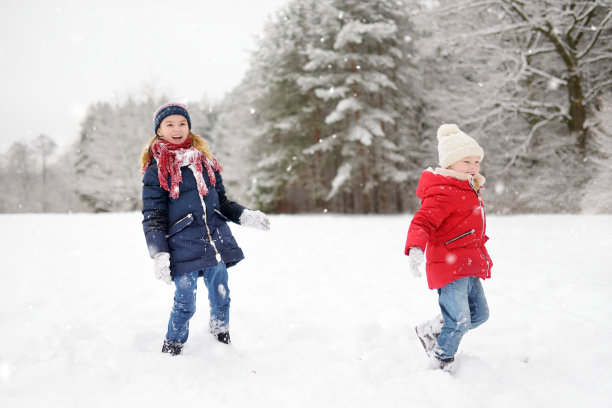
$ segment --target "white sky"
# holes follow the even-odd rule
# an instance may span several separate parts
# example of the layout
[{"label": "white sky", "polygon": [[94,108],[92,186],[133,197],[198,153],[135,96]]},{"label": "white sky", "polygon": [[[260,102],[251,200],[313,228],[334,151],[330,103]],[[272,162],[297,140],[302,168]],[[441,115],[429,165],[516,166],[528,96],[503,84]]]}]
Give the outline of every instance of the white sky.
[{"label": "white sky", "polygon": [[186,102],[200,100],[205,96],[216,101],[239,83],[248,66],[249,52],[255,45],[255,37],[262,33],[264,22],[290,0],[99,0],[2,0],[0,4],[0,118],[2,125],[0,153],[5,152],[14,141],[28,141],[43,133],[55,139],[61,149],[77,139],[80,123],[88,106],[99,101],[120,101],[129,94],[137,94],[147,88],[152,88],[173,100]]}]

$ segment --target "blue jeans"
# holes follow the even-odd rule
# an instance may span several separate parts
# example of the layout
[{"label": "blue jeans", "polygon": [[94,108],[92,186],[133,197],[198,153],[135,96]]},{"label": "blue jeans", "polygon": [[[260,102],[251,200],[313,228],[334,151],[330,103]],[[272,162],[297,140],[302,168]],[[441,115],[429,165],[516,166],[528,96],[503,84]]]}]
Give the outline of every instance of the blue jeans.
[{"label": "blue jeans", "polygon": [[178,343],[186,343],[189,333],[189,320],[194,315],[196,308],[197,279],[201,272],[208,291],[208,297],[210,305],[210,320],[209,324],[211,333],[216,334],[228,331],[229,325],[230,292],[228,286],[228,275],[225,263],[219,263],[215,266],[205,269],[175,276],[174,281],[176,287],[173,307],[170,316],[166,338],[169,342]]},{"label": "blue jeans", "polygon": [[456,353],[460,342],[464,334],[485,322],[489,316],[489,310],[480,279],[475,277],[465,277],[448,284],[438,290],[439,296],[439,303],[442,313],[444,321],[442,329],[437,339],[437,346],[434,350],[435,356],[443,360],[452,358]]}]

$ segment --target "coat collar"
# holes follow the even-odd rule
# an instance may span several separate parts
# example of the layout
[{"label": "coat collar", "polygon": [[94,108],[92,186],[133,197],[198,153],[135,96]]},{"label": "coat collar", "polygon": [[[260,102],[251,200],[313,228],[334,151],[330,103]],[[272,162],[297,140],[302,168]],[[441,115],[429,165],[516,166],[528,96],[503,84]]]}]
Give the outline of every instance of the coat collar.
[{"label": "coat collar", "polygon": [[[462,181],[470,181],[470,178],[467,173],[459,172],[449,169],[437,168],[433,171],[430,167],[428,170],[435,174],[453,178]],[[486,178],[479,173],[474,176],[473,182],[474,186],[482,187],[484,185]]]}]

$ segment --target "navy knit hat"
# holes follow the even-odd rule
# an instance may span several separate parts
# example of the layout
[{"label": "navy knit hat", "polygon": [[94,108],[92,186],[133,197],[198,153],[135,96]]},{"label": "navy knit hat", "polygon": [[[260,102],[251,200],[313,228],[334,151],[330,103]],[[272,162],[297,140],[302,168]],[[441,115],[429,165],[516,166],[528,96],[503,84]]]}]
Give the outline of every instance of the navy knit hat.
[{"label": "navy knit hat", "polygon": [[168,103],[159,107],[155,112],[153,116],[154,118],[154,131],[157,135],[157,131],[161,123],[167,116],[174,115],[180,115],[186,118],[188,123],[189,129],[191,129],[191,122],[188,110],[186,106],[182,104],[178,103]]}]

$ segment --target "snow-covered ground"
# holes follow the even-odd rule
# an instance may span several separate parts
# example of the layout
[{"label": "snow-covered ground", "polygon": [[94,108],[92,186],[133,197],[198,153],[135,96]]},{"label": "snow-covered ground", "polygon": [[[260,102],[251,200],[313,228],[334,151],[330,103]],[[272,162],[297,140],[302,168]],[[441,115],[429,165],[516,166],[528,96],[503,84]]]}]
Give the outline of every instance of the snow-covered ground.
[{"label": "snow-covered ground", "polygon": [[172,288],[153,278],[138,213],[91,215],[0,215],[0,407],[296,407],[611,407],[612,401],[612,216],[490,216],[488,220],[489,250],[494,260],[493,277],[484,284],[492,315],[487,323],[464,337],[458,356],[458,371],[453,375],[430,368],[412,326],[438,312],[436,293],[427,289],[425,278],[412,278],[402,249],[411,216],[273,216],[271,232],[232,227],[248,258],[230,271],[232,347],[219,344],[207,333],[208,310],[206,288],[201,284],[196,315],[192,320],[190,338],[180,358],[160,354],[173,294]]}]

